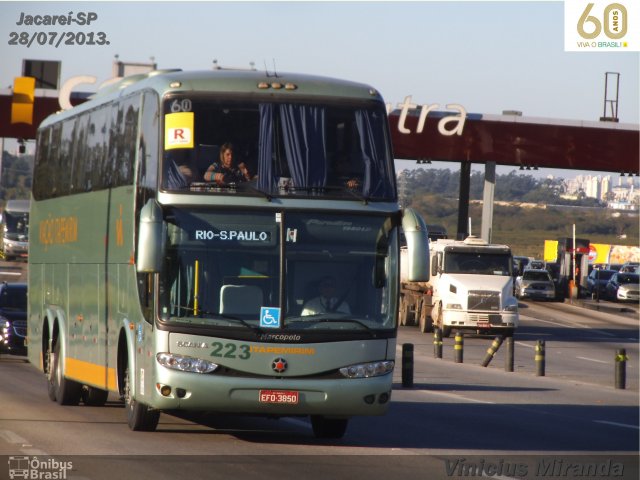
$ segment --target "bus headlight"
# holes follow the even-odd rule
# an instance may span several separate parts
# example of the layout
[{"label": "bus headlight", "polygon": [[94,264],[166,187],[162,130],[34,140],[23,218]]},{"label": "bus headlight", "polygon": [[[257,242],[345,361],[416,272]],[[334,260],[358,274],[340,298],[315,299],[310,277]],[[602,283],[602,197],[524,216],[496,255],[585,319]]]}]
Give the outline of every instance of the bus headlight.
[{"label": "bus headlight", "polygon": [[351,365],[351,366],[344,367],[339,370],[341,374],[347,378],[366,378],[384,375],[393,371],[394,367],[394,361],[378,361],[380,362],[375,362]]},{"label": "bus headlight", "polygon": [[162,352],[156,355],[156,358],[159,364],[167,368],[173,369],[186,372],[203,373],[210,373],[216,370],[219,366],[218,364],[202,359],[186,356]]},{"label": "bus headlight", "polygon": [[460,304],[454,303],[448,303],[450,304],[446,304],[445,309],[452,310],[462,310],[462,306]]}]

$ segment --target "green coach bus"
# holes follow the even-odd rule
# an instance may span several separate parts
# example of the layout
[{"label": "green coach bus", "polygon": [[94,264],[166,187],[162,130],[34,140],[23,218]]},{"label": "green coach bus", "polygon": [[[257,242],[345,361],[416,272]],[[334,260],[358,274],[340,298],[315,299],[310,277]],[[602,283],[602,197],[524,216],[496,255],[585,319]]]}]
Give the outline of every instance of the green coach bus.
[{"label": "green coach bus", "polygon": [[[408,238],[411,280],[424,280],[428,273],[428,243],[425,223],[413,211],[399,209],[385,104],[377,91],[366,85],[314,76],[226,70],[191,72],[168,70],[128,77],[104,88],[85,103],[47,118],[38,129],[30,218],[28,344],[29,360],[46,374],[49,397],[60,404],[104,405],[110,392],[123,400],[131,430],[156,430],[161,411],[192,410],[280,416],[309,416],[315,436],[335,439],[344,435],[350,416],[384,414],[390,403],[396,346],[400,227]],[[308,307],[323,290],[330,289],[333,306]],[[221,160],[232,144],[232,167]]]}]

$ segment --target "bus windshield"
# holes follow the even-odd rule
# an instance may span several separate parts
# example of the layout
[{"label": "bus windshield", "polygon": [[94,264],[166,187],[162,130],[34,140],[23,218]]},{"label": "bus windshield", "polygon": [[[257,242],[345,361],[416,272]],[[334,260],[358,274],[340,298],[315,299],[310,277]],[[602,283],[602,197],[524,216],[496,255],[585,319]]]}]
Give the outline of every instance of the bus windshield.
[{"label": "bus windshield", "polygon": [[[367,332],[395,328],[392,299],[397,296],[394,279],[385,276],[395,268],[388,264],[390,248],[397,248],[397,233],[389,217],[379,216],[354,217],[340,214],[259,212],[227,212],[196,211],[174,208],[167,217],[169,237],[165,268],[160,276],[160,321],[167,325],[221,328],[258,328],[261,308],[281,308],[279,329],[289,331],[322,332],[344,330]],[[328,299],[329,304],[322,304],[322,297]]]},{"label": "bus windshield", "polygon": [[444,263],[444,273],[476,274],[487,275],[496,275],[511,276],[511,264],[512,262],[510,254],[485,252],[469,252],[455,251],[446,253]]},{"label": "bus windshield", "polygon": [[[252,102],[215,97],[174,95],[164,101],[165,130],[162,186],[165,190],[197,192],[279,196],[322,196],[340,198],[362,198],[368,200],[393,200],[396,195],[392,158],[385,113],[381,105],[367,102],[321,104]],[[232,147],[232,165],[227,167],[222,158],[228,147]]]}]

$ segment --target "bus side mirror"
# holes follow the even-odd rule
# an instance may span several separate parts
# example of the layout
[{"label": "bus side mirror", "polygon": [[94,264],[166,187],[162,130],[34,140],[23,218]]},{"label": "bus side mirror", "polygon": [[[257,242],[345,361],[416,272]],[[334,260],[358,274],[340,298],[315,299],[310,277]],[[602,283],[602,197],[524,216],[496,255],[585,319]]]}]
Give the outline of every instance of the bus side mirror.
[{"label": "bus side mirror", "polygon": [[161,270],[165,247],[165,227],[162,216],[162,211],[160,207],[154,200],[150,199],[141,210],[139,223],[138,248],[136,266],[139,273],[156,273]]},{"label": "bus side mirror", "polygon": [[434,261],[431,266],[431,275],[436,277],[439,272],[438,266],[437,262]]},{"label": "bus side mirror", "polygon": [[412,282],[420,282],[429,280],[429,244],[427,227],[423,219],[412,209],[407,209],[403,211],[402,222],[402,228],[404,232],[407,243],[407,265],[406,280]]}]

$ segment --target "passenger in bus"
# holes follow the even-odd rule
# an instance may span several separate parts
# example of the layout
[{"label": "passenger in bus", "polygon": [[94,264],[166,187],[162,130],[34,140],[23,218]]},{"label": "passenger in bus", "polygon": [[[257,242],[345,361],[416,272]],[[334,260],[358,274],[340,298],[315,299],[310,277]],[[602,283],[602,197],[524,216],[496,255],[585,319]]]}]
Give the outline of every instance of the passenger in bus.
[{"label": "passenger in bus", "polygon": [[219,185],[228,185],[234,183],[246,182],[251,180],[251,176],[246,166],[242,161],[236,168],[233,158],[233,146],[229,143],[225,143],[220,148],[220,157],[218,162],[215,162],[210,165],[204,175],[204,180],[208,182],[213,182]]},{"label": "passenger in bus", "polygon": [[345,300],[345,295],[338,297],[336,294],[336,282],[334,277],[330,276],[324,276],[319,283],[319,295],[305,303],[301,315],[304,316],[335,312],[349,314],[351,313],[349,305]]},{"label": "passenger in bus", "polygon": [[188,152],[173,152],[167,155],[166,166],[165,180],[167,187],[171,190],[179,190],[189,188],[190,184],[196,180],[193,167],[192,166]]}]

